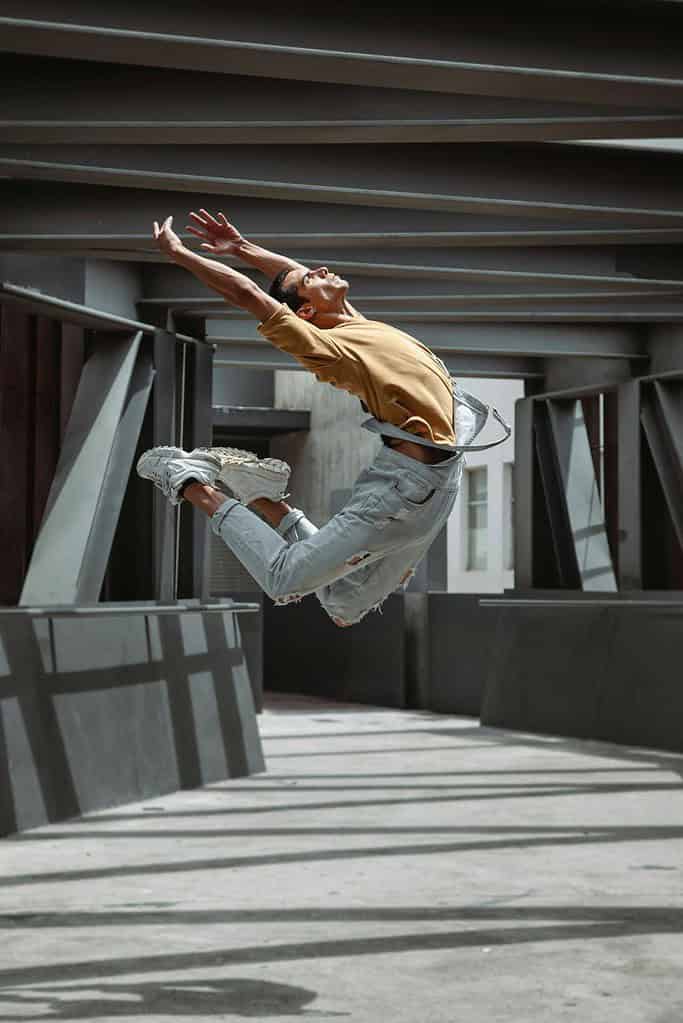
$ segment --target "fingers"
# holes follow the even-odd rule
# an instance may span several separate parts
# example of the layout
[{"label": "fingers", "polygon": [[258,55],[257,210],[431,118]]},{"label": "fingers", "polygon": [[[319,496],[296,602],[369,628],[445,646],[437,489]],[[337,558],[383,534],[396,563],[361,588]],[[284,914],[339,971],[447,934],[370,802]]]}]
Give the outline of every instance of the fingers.
[{"label": "fingers", "polygon": [[159,225],[157,221],[154,221],[153,226],[154,238],[158,240],[160,233]]},{"label": "fingers", "polygon": [[200,230],[192,225],[186,225],[186,230],[201,238],[205,240],[209,237],[207,232]]},{"label": "fingers", "polygon": [[207,225],[210,224],[219,227],[220,225],[216,219],[206,210],[200,207],[200,212],[205,219],[205,222],[208,222]]},{"label": "fingers", "polygon": [[217,219],[226,227],[231,227],[230,223],[222,212],[217,213]]}]

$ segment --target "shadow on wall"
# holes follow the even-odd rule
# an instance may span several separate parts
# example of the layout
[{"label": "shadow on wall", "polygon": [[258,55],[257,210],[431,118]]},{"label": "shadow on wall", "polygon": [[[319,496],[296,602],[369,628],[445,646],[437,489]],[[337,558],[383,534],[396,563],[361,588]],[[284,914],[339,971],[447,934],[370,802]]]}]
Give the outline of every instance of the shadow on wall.
[{"label": "shadow on wall", "polygon": [[240,777],[264,770],[250,681],[243,650],[238,616],[234,613],[75,619],[50,619],[0,614],[0,833],[6,834],[98,809],[183,788],[191,788],[228,777]]}]

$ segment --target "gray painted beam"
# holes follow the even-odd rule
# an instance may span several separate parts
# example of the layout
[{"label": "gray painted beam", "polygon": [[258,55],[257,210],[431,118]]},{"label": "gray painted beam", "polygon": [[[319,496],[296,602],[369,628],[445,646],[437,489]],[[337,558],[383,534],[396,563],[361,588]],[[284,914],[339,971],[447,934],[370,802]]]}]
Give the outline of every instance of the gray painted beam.
[{"label": "gray painted beam", "polygon": [[[458,266],[397,263],[362,263],[341,259],[333,262],[334,270],[340,274],[370,278],[427,279],[431,282],[442,281],[454,282],[473,281],[496,283],[509,287],[521,283],[531,283],[536,285],[590,287],[610,287],[629,290],[638,289],[638,279],[631,275],[620,275],[613,273],[576,273],[571,270],[547,272],[532,266],[527,270],[500,269],[484,265],[462,265]],[[675,277],[668,279],[644,277],[639,278],[642,289],[660,288],[668,290],[680,287],[683,280]],[[493,253],[488,261],[500,264],[508,261],[505,254]],[[237,261],[221,260],[228,265],[238,266]],[[474,257],[468,261],[461,257],[463,263],[475,263]],[[673,266],[671,272],[677,272]]]},{"label": "gray painted beam", "polygon": [[[529,246],[588,246],[673,243],[683,240],[683,227],[626,227],[618,217],[582,224],[556,218],[540,221],[520,216],[475,214],[422,210],[400,210],[332,204],[293,203],[283,200],[234,197],[223,208],[247,237],[276,251],[319,252],[325,259],[330,251],[353,249],[411,249]],[[142,253],[155,251],[150,225],[163,214],[172,214],[182,234],[190,206],[216,208],[216,197],[197,193],[192,197],[164,190],[104,187],[45,181],[38,190],[28,181],[5,181],[0,198],[0,222],[3,232],[0,242],[3,247],[84,249],[91,243],[95,251],[129,247]]]},{"label": "gray painted beam", "polygon": [[[520,356],[528,356],[540,358],[574,356],[621,359],[646,358],[647,350],[638,332],[629,328],[583,326],[574,328],[562,325],[551,327],[534,325],[521,328],[503,323],[493,327],[464,326],[434,322],[404,324],[407,332],[440,353]],[[259,335],[255,321],[211,320],[207,322],[207,340],[219,346],[217,357],[221,358],[235,345],[251,345],[257,353],[260,348],[267,350],[273,347]]]},{"label": "gray painted beam", "polygon": [[[318,83],[313,96],[308,82],[230,76],[224,89],[217,88],[214,74],[125,66],[114,76],[103,76],[96,63],[7,55],[1,73],[0,129],[5,142],[137,144],[331,144],[398,142],[402,144],[469,141],[516,141],[659,137],[668,138],[683,133],[683,117],[679,112],[631,111],[605,106],[542,102],[506,97],[488,97],[420,92]],[[277,115],[273,108],[273,92],[278,92]]]},{"label": "gray painted beam", "polygon": [[[272,250],[285,249],[292,252],[347,248],[360,249],[382,245],[387,248],[508,247],[611,245],[640,245],[679,244],[683,242],[683,228],[637,228],[620,230],[611,228],[581,231],[565,229],[529,231],[502,231],[482,230],[478,231],[375,234],[264,235],[250,240]],[[105,234],[99,233],[49,234],[0,232],[0,251],[67,252],[74,255],[93,255],[97,258],[120,258],[120,253],[133,260],[152,255],[157,256],[157,247],[148,233]],[[181,231],[180,235],[188,245],[193,239]],[[162,199],[161,204],[166,209],[169,203]]]},{"label": "gray painted beam", "polygon": [[457,148],[457,158],[452,146],[433,144],[427,165],[420,147],[391,146],[327,146],[322,150],[292,146],[189,147],[157,146],[69,146],[3,145],[0,149],[0,171],[17,178],[213,194],[333,203],[545,218],[621,221],[622,226],[683,226],[683,190],[680,183],[683,157],[665,153],[663,159],[639,152],[598,151],[589,147],[483,144]]},{"label": "gray painted beam", "polygon": [[[217,37],[217,24],[212,22],[209,35],[197,35],[197,20],[187,22],[188,35],[110,27],[106,11],[88,10],[88,24],[56,22],[53,17],[45,21],[16,17],[0,17],[0,49],[6,52],[73,58],[159,67],[172,67],[215,72],[430,91],[485,94],[635,106],[680,107],[683,90],[683,69],[678,66],[671,72],[647,75],[638,73],[643,64],[619,73],[567,70],[566,58],[557,66],[519,66],[519,60],[482,61],[403,56],[393,53],[360,52],[316,46],[297,45],[284,45],[276,43]],[[262,22],[255,37],[264,35]],[[376,36],[369,49],[376,50]]]},{"label": "gray painted beam", "polygon": [[[466,309],[474,305],[484,304],[489,308],[504,308],[541,302],[545,305],[577,305],[581,308],[607,307],[607,300],[611,300],[616,311],[635,301],[661,309],[661,300],[680,297],[683,302],[683,281],[680,291],[614,291],[584,292],[578,291],[552,292],[518,289],[515,293],[489,292],[430,294],[365,295],[355,301],[357,309],[362,302],[363,313],[377,314],[381,310],[383,316],[400,318],[408,312],[420,319],[429,313],[442,315],[451,310]],[[142,298],[137,306],[148,315],[158,315],[166,311],[192,318],[231,320],[245,319],[242,310],[228,308],[223,298],[173,297],[163,298]]]},{"label": "gray painted beam", "polygon": [[0,132],[6,143],[72,144],[223,145],[259,145],[402,144],[464,143],[498,141],[557,141],[584,138],[638,138],[644,135],[668,138],[683,134],[683,115],[659,115],[655,116],[607,117],[502,118],[445,120],[344,120],[218,121],[138,120],[123,122],[92,120],[0,120]]},{"label": "gray painted beam", "polygon": [[590,444],[581,402],[576,400],[549,400],[548,405],[559,470],[564,487],[564,494],[582,589],[586,591],[617,591],[617,585],[609,547],[599,485],[596,479]]},{"label": "gray painted beam", "polygon": [[631,361],[597,357],[590,359],[575,357],[552,357],[544,360],[544,393],[548,396],[553,392],[575,392],[575,396],[595,394],[599,390],[616,388],[626,380],[630,380],[635,372],[644,368],[642,364],[638,365]]},{"label": "gray painted beam", "polygon": [[[117,338],[99,335],[93,352],[84,366],[45,511],[20,598],[20,604],[81,603],[98,599],[91,594],[93,574],[87,559],[96,555],[95,539],[106,548],[111,546],[115,525],[110,518],[100,530],[97,525],[104,498],[110,494],[108,484],[111,460],[117,449],[117,439],[133,376],[142,335],[139,331],[134,337]],[[143,393],[146,382],[140,381]]]},{"label": "gray painted beam", "polygon": [[510,141],[660,137],[670,138],[683,133],[683,117],[679,111],[627,110],[615,107],[519,99],[507,96],[488,97],[421,92],[319,83],[312,92],[309,82],[233,76],[216,81],[215,74],[122,65],[114,75],[104,75],[94,62],[7,55],[0,70],[0,128],[5,142],[144,144],[306,144],[398,142],[402,144],[468,141]]},{"label": "gray painted beam", "polygon": [[[219,79],[212,73],[148,67],[131,64],[112,69],[112,75],[104,75],[97,62],[6,54],[0,68],[0,116],[23,121],[41,119],[50,122],[75,118],[124,124],[141,120],[194,122],[198,121],[281,122],[283,112],[288,120],[332,121],[337,119],[386,121],[396,119],[412,121],[462,119],[470,120],[603,117],[627,120],[632,117],[652,119],[679,117],[681,112],[618,108],[608,104],[590,104],[432,92],[429,96],[415,91],[318,83],[313,91],[309,80],[243,77],[229,71]],[[273,93],[279,97],[277,108],[273,107]]]},{"label": "gray painted beam", "polygon": [[[462,355],[442,353],[441,357],[449,370],[454,376],[500,379],[522,379],[542,377],[543,369],[540,360],[521,356],[497,356],[477,354]],[[214,366],[232,366],[251,369],[294,370],[305,371],[303,366],[287,354],[269,345],[256,343],[237,343],[220,349],[214,362]]]},{"label": "gray painted beam", "polygon": [[541,300],[524,309],[486,307],[474,310],[436,310],[407,312],[381,308],[374,311],[376,318],[389,321],[397,325],[404,324],[409,331],[410,324],[449,323],[586,323],[629,324],[662,322],[667,323],[683,322],[683,306],[679,303],[652,303],[640,308],[630,308],[613,304],[599,309],[582,307],[575,303],[568,303],[566,308],[549,307]]}]

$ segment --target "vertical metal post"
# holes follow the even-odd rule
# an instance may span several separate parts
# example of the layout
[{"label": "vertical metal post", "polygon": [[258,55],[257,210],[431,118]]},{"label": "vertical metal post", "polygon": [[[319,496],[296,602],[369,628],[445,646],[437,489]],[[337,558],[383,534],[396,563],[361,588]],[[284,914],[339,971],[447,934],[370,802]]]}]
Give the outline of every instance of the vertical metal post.
[{"label": "vertical metal post", "polygon": [[18,599],[28,562],[32,538],[32,523],[34,451],[34,344],[33,319],[14,306],[6,305],[1,308],[0,367],[0,449],[3,453],[0,462],[0,528],[2,552],[2,571],[0,575],[0,602],[14,604]]},{"label": "vertical metal post", "polygon": [[534,518],[533,513],[534,433],[534,398],[524,398],[516,402],[514,439],[515,451],[515,468],[513,480],[514,492],[514,568],[516,589],[529,589],[533,587],[533,534]]},{"label": "vertical metal post", "polygon": [[641,473],[640,381],[632,379],[618,387],[618,492],[619,586],[620,590],[641,590],[643,583],[641,496]]},{"label": "vertical metal post", "polygon": [[[175,446],[178,439],[178,423],[176,413],[177,392],[176,349],[175,337],[165,331],[159,330],[154,334],[153,355],[155,371],[153,394],[153,446],[167,445]],[[157,600],[171,600],[175,598],[176,549],[178,512],[155,487],[154,494],[154,521],[153,548],[155,596]]]},{"label": "vertical metal post", "polygon": [[[212,442],[213,424],[212,399],[213,348],[201,345],[189,346],[186,354],[188,366],[184,406],[183,447],[188,450],[198,447],[210,447]],[[178,579],[178,596],[208,598],[210,590],[209,558],[210,554],[210,524],[206,517],[183,504],[180,517],[180,532],[181,536]]]}]

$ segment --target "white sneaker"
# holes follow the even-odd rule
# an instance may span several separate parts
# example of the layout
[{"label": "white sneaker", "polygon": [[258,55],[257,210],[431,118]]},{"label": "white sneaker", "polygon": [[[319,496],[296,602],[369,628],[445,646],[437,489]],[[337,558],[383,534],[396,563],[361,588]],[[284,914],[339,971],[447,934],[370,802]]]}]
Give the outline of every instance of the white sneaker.
[{"label": "white sneaker", "polygon": [[142,454],[137,463],[137,471],[138,475],[153,482],[169,500],[174,505],[181,503],[183,499],[179,493],[185,483],[191,479],[201,483],[213,486],[221,466],[220,460],[208,449],[199,448],[189,452],[177,447],[162,446],[150,449]]},{"label": "white sneaker", "polygon": [[260,498],[266,498],[272,501],[281,501],[287,496],[286,489],[291,470],[286,462],[272,458],[259,459],[254,453],[232,448],[210,448],[211,453],[221,461],[221,468],[216,480],[216,485],[224,484],[241,504],[247,505]]}]

